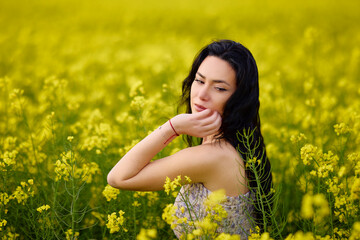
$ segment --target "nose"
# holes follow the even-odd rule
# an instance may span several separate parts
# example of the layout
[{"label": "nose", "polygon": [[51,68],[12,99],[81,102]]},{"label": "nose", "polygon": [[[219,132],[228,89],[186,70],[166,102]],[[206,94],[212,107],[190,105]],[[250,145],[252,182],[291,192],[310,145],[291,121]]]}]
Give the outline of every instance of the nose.
[{"label": "nose", "polygon": [[199,91],[199,98],[204,101],[208,101],[210,97],[209,92],[209,87],[205,84]]}]

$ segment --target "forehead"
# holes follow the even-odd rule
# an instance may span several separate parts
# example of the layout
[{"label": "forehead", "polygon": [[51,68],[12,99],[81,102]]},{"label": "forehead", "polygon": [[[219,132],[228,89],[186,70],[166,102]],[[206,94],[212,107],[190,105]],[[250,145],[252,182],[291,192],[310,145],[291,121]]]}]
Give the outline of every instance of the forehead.
[{"label": "forehead", "polygon": [[222,59],[215,56],[207,56],[203,61],[199,67],[198,72],[205,76],[206,79],[211,80],[222,80],[227,82],[231,85],[235,86],[236,84],[236,74],[234,70],[228,62]]}]

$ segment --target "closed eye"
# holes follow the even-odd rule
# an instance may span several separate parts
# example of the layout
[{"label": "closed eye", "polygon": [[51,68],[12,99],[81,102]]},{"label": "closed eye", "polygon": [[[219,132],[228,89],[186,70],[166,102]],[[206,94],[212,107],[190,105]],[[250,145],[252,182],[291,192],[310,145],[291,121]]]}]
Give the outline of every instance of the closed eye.
[{"label": "closed eye", "polygon": [[227,89],[219,87],[215,87],[216,90],[221,91],[227,91]]},{"label": "closed eye", "polygon": [[196,79],[193,81],[200,83],[200,84],[204,84],[204,81],[203,81],[199,79],[194,78]]}]

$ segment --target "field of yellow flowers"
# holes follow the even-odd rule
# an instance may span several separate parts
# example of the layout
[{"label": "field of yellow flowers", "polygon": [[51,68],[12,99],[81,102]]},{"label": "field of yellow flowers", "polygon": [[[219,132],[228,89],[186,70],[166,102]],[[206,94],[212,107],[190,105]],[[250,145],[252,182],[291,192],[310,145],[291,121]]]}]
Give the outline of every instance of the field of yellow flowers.
[{"label": "field of yellow flowers", "polygon": [[[259,67],[262,130],[272,166],[277,194],[275,224],[262,235],[255,230],[249,239],[360,239],[360,24],[360,2],[356,0],[334,1],[284,1],[185,0],[181,1],[66,0],[10,1],[0,0],[0,239],[175,239],[171,227],[166,222],[166,210],[175,198],[163,192],[140,192],[120,191],[107,185],[106,176],[110,169],[130,148],[163,122],[175,115],[182,82],[196,53],[212,40],[226,38],[241,42],[252,51]],[[156,157],[166,156],[186,146],[179,137]],[[219,235],[217,239],[231,239],[227,236]]]}]

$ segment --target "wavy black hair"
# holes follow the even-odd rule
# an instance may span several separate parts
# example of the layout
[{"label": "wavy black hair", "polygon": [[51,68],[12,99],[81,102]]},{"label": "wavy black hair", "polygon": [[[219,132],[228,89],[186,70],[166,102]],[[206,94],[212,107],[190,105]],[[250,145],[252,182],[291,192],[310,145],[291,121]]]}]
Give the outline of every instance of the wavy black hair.
[{"label": "wavy black hair", "polygon": [[[236,74],[236,90],[228,100],[225,105],[222,117],[222,123],[219,134],[215,135],[217,140],[224,139],[237,149],[241,155],[245,163],[249,160],[247,154],[249,146],[247,146],[241,137],[239,139],[239,133],[251,131],[254,139],[251,143],[251,148],[255,150],[255,155],[258,159],[262,158],[261,162],[257,169],[262,170],[263,174],[260,175],[260,180],[256,181],[254,172],[245,167],[245,172],[250,189],[259,189],[259,184],[261,184],[262,194],[270,195],[272,184],[272,178],[270,161],[267,157],[264,141],[260,129],[259,106],[260,108],[259,93],[258,69],[254,58],[249,50],[241,44],[231,40],[219,40],[213,42],[206,46],[199,52],[195,58],[188,76],[185,79],[182,84],[182,95],[179,107],[186,105],[186,112],[191,114],[190,97],[191,86],[194,80],[199,67],[206,57],[210,56],[214,56],[226,61],[231,65]],[[197,139],[189,135],[185,135],[185,140],[189,146],[193,146],[195,141],[200,144],[203,139]],[[265,215],[256,210],[255,220],[261,227],[263,220],[258,219]]]}]

